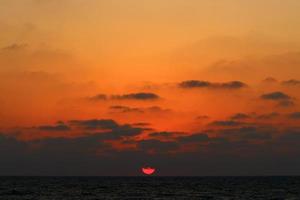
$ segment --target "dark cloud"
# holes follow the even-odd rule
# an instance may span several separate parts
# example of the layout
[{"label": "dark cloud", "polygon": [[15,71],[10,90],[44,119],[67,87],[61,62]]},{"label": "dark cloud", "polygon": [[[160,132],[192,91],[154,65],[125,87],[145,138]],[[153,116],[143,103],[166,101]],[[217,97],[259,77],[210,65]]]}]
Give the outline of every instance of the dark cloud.
[{"label": "dark cloud", "polygon": [[198,134],[194,134],[186,136],[182,136],[177,138],[179,142],[186,143],[202,142],[210,141],[209,140],[209,138],[207,134],[201,133],[196,133]]},{"label": "dark cloud", "polygon": [[95,101],[112,100],[147,100],[156,100],[160,98],[159,95],[153,93],[149,93],[141,92],[139,93],[132,93],[119,95],[109,95],[111,96],[104,94],[99,94],[95,96],[90,97],[86,98],[91,101]]},{"label": "dark cloud", "polygon": [[292,130],[288,131],[280,136],[278,140],[279,144],[281,142],[296,143],[299,143],[300,141],[300,130],[299,128],[296,130]]},{"label": "dark cloud", "polygon": [[268,93],[261,95],[261,98],[265,100],[271,100],[275,101],[286,100],[290,100],[291,98],[290,96],[282,92],[278,91],[275,92],[269,93]]},{"label": "dark cloud", "polygon": [[295,105],[295,103],[291,100],[281,100],[283,101],[279,101],[277,105],[279,107],[290,107]]},{"label": "dark cloud", "polygon": [[158,106],[152,106],[150,107],[149,107],[145,109],[146,111],[155,112],[167,113],[172,112],[172,110],[167,108],[163,108]]},{"label": "dark cloud", "polygon": [[167,153],[171,151],[177,150],[179,148],[179,144],[176,142],[165,142],[158,140],[154,139],[151,139],[147,140],[143,140],[138,142],[138,146],[140,150],[148,152],[163,153]]},{"label": "dark cloud", "polygon": [[174,139],[175,136],[182,134],[183,133],[175,132],[171,132],[164,131],[160,132],[154,132],[149,134],[150,137],[163,138],[170,139]]},{"label": "dark cloud", "polygon": [[144,111],[140,108],[134,108],[126,106],[117,105],[115,106],[111,106],[110,109],[114,111],[119,112],[125,113],[132,112],[143,113]]},{"label": "dark cloud", "polygon": [[122,125],[119,124],[113,120],[109,119],[100,119],[102,120],[96,119],[92,119],[90,120],[73,120],[69,122],[72,126],[75,126],[81,128],[86,131],[102,131],[101,134],[101,139],[106,140],[115,140],[120,139],[125,137],[129,137],[136,136],[142,133],[146,129],[138,127],[134,127],[134,126],[128,124]]},{"label": "dark cloud", "polygon": [[29,45],[25,44],[19,44],[15,43],[10,45],[9,45],[2,48],[2,50],[7,51],[11,51],[23,49],[27,47]]},{"label": "dark cloud", "polygon": [[266,127],[268,128],[248,126],[246,126],[242,127],[229,129],[219,130],[218,134],[222,136],[223,137],[230,137],[236,140],[268,140],[272,139],[272,133],[277,133],[275,132],[277,131],[272,128]]},{"label": "dark cloud", "polygon": [[[130,144],[136,145],[137,149],[129,149],[117,150],[103,139],[109,132],[90,134],[72,138],[56,137],[58,138],[47,138],[31,141],[23,141],[0,133],[0,157],[1,161],[0,170],[0,175],[63,175],[67,176],[82,175],[88,176],[115,175],[140,175],[140,168],[146,164],[157,168],[159,175],[251,175],[299,175],[300,171],[300,164],[299,160],[300,152],[299,148],[300,142],[300,136],[299,127],[292,130],[283,130],[279,137],[275,138],[277,134],[278,130],[267,127],[240,127],[242,128],[223,129],[218,129],[214,137],[210,137],[204,133],[196,133],[184,136],[175,137],[174,141],[163,141],[155,139],[133,140],[128,140]],[[192,151],[181,151],[181,145],[186,146],[191,143],[196,149]]]},{"label": "dark cloud", "polygon": [[291,119],[300,119],[300,112],[294,112],[292,113],[291,113],[287,116]]},{"label": "dark cloud", "polygon": [[274,119],[276,117],[280,116],[280,114],[276,112],[271,112],[273,113],[261,114],[256,116],[257,119]]},{"label": "dark cloud", "polygon": [[278,91],[270,93],[262,94],[260,98],[264,100],[274,101],[278,102],[277,105],[279,107],[287,107],[294,106],[295,104],[290,96],[282,92]]},{"label": "dark cloud", "polygon": [[278,82],[277,79],[276,79],[272,77],[269,77],[263,80],[264,83],[277,83]]},{"label": "dark cloud", "polygon": [[238,122],[240,121],[229,120],[225,120],[223,121],[215,121],[211,123],[210,124],[210,125],[217,126],[226,126],[224,127],[229,126],[227,127],[235,126],[239,126],[243,124],[244,123]]},{"label": "dark cloud", "polygon": [[143,127],[152,125],[150,123],[144,122],[137,122],[139,123],[135,123],[131,124],[134,126],[138,126],[138,127],[142,126]]},{"label": "dark cloud", "polygon": [[110,109],[111,110],[114,112],[119,113],[145,113],[149,112],[162,113],[168,113],[172,111],[171,109],[165,109],[158,106],[144,107],[133,107],[118,105],[114,105],[116,106],[111,106]]},{"label": "dark cloud", "polygon": [[81,127],[88,130],[92,129],[114,129],[119,127],[119,126],[114,120],[108,119],[92,119],[88,120],[72,120],[68,122],[72,125],[74,125],[80,127]]},{"label": "dark cloud", "polygon": [[247,114],[241,113],[236,113],[235,115],[231,116],[231,119],[234,120],[243,120],[251,118],[251,116]]},{"label": "dark cloud", "polygon": [[214,83],[206,81],[194,80],[186,80],[188,81],[184,81],[180,83],[179,82],[179,87],[184,88],[201,88],[218,89],[240,89],[248,86],[244,83],[239,81],[235,81],[223,83]]},{"label": "dark cloud", "polygon": [[112,95],[111,99],[124,100],[155,100],[160,98],[157,94],[151,93],[129,93],[131,94],[116,95]]},{"label": "dark cloud", "polygon": [[91,97],[87,98],[92,101],[107,100],[108,99],[107,95],[103,94],[98,94],[98,95]]},{"label": "dark cloud", "polygon": [[293,86],[300,85],[300,80],[291,79],[291,80],[284,81],[283,80],[282,85],[289,86]]},{"label": "dark cloud", "polygon": [[37,127],[39,130],[46,131],[68,131],[72,129],[67,125],[61,122],[59,122],[55,125],[45,125]]}]

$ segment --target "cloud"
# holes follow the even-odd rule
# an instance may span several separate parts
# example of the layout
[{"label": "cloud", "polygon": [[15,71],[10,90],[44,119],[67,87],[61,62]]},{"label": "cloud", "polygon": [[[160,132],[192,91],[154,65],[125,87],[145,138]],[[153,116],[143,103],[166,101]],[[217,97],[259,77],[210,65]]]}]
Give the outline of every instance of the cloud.
[{"label": "cloud", "polygon": [[290,107],[295,105],[295,103],[291,100],[282,100],[284,101],[280,101],[277,105],[279,107]]},{"label": "cloud", "polygon": [[[136,136],[142,133],[146,129],[138,127],[134,127],[134,126],[127,124],[121,125],[114,121],[115,120],[107,119],[100,119],[102,120],[96,119],[91,119],[89,120],[73,120],[68,122],[72,125],[76,126],[83,129],[83,130],[90,131],[101,131],[101,139],[106,140],[116,140],[121,139],[125,137],[131,137]],[[94,132],[94,134],[97,133],[98,132]]]},{"label": "cloud", "polygon": [[244,123],[238,122],[240,121],[229,120],[226,120],[222,121],[214,121],[210,123],[210,125],[215,126],[223,126],[227,127],[228,125],[228,127],[235,126],[239,126],[243,124]]},{"label": "cloud", "polygon": [[98,94],[98,95],[90,97],[87,98],[92,101],[107,100],[108,99],[107,95],[103,94]]},{"label": "cloud", "polygon": [[177,136],[183,133],[177,132],[171,132],[163,131],[161,132],[153,132],[148,135],[151,137],[160,138],[169,139],[173,139]]},{"label": "cloud", "polygon": [[295,86],[300,85],[300,80],[290,79],[292,80],[284,81],[283,80],[282,85],[289,86]]},{"label": "cloud", "polygon": [[165,142],[158,140],[154,139],[150,139],[148,140],[142,140],[138,142],[138,148],[144,151],[151,153],[167,153],[171,151],[177,150],[179,148],[179,144],[176,142]]},{"label": "cloud", "polygon": [[142,113],[144,112],[143,109],[139,108],[134,108],[126,106],[117,105],[115,106],[111,106],[110,108],[111,110],[123,113],[133,112]]},{"label": "cloud", "polygon": [[37,129],[44,131],[68,131],[72,129],[67,125],[61,122],[59,122],[55,125],[46,125],[38,126]]},{"label": "cloud", "polygon": [[151,93],[129,93],[131,94],[116,95],[112,95],[111,97],[112,99],[123,100],[155,100],[160,98],[157,94]]},{"label": "cloud", "polygon": [[288,116],[288,118],[293,119],[300,119],[300,112],[292,112],[294,113],[290,113]]},{"label": "cloud", "polygon": [[262,81],[265,83],[277,83],[278,81],[278,80],[272,77],[268,77]]},{"label": "cloud", "polygon": [[[138,175],[140,167],[144,165],[151,165],[157,168],[161,175],[216,175],[215,172],[218,171],[218,175],[271,175],[288,174],[295,175],[300,173],[299,169],[300,163],[298,158],[300,154],[299,146],[300,142],[299,127],[292,130],[284,130],[276,137],[280,129],[273,129],[270,127],[258,127],[251,126],[227,129],[218,129],[212,138],[205,133],[192,133],[194,134],[176,136],[173,141],[163,141],[156,139],[130,140],[129,145],[136,145],[136,148],[118,150],[114,148],[112,144],[105,142],[106,134],[112,134],[108,132],[89,134],[73,138],[67,137],[42,138],[37,140],[29,141],[23,141],[0,133],[0,157],[1,161],[0,170],[0,175],[71,175],[83,175],[88,176],[99,175]],[[193,146],[196,148],[192,151],[184,151],[183,146]],[[158,136],[166,133],[157,133]],[[241,161],[244,165],[240,165]]]},{"label": "cloud", "polygon": [[277,142],[281,143],[280,142],[297,143],[300,142],[300,134],[299,129],[295,130],[292,130],[288,131],[284,134],[281,135],[278,140],[280,140]]},{"label": "cloud", "polygon": [[278,101],[283,100],[290,100],[291,98],[290,96],[282,92],[278,91],[274,92],[268,93],[261,95],[261,99],[268,100]]},{"label": "cloud", "polygon": [[235,81],[223,83],[214,83],[206,81],[196,80],[186,80],[188,81],[184,81],[180,83],[179,82],[179,87],[188,89],[191,88],[201,88],[218,89],[240,89],[248,86],[244,83],[239,81]]},{"label": "cloud", "polygon": [[226,138],[227,137],[231,137],[232,139],[239,140],[268,140],[272,139],[272,133],[275,134],[276,132],[273,128],[267,127],[268,128],[260,127],[249,126],[245,126],[243,127],[235,128],[220,130],[218,131],[218,135]]},{"label": "cloud", "polygon": [[203,142],[205,142],[209,141],[209,138],[207,134],[201,133],[196,133],[198,134],[194,134],[186,136],[178,137],[177,139],[179,142],[186,143]]},{"label": "cloud", "polygon": [[241,113],[236,113],[235,115],[231,116],[231,119],[234,120],[243,120],[251,118],[251,116],[247,114]]},{"label": "cloud", "polygon": [[274,92],[268,93],[261,95],[261,97],[260,98],[264,100],[276,101],[278,102],[277,105],[279,107],[288,107],[293,106],[295,105],[292,99],[292,97],[282,92],[278,91]]},{"label": "cloud", "polygon": [[172,111],[171,109],[165,109],[158,106],[144,107],[131,107],[119,105],[114,105],[116,106],[111,106],[110,109],[111,110],[118,113],[118,112],[123,113],[132,113],[130,112],[137,113],[145,113],[149,112],[160,113],[168,113]]},{"label": "cloud", "polygon": [[280,116],[280,114],[276,112],[271,112],[273,113],[261,114],[255,117],[258,119],[274,119],[276,117]]},{"label": "cloud", "polygon": [[20,50],[25,48],[29,45],[27,44],[19,44],[16,43],[9,45],[2,48],[3,51],[11,51]]},{"label": "cloud", "polygon": [[132,93],[119,95],[111,95],[109,96],[105,94],[99,94],[95,96],[89,97],[87,99],[92,101],[105,100],[137,100],[141,101],[146,100],[156,100],[160,98],[160,96],[156,94],[152,93],[147,93],[141,92],[139,93]]},{"label": "cloud", "polygon": [[119,127],[119,126],[114,120],[108,119],[92,119],[88,120],[72,120],[68,122],[72,125],[74,125],[80,127],[81,127],[88,130],[99,129],[114,129]]},{"label": "cloud", "polygon": [[151,126],[150,125],[152,124],[145,122],[139,122],[131,124],[134,126],[143,127]]}]

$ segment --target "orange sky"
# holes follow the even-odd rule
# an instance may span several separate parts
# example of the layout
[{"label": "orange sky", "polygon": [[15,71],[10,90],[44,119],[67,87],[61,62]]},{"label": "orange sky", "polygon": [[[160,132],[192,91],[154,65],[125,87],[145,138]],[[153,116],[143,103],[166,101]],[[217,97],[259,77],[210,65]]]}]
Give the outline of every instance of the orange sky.
[{"label": "orange sky", "polygon": [[[209,137],[218,137],[225,129],[235,127],[243,128],[253,126],[263,129],[267,127],[279,129],[274,136],[283,135],[282,130],[296,128],[299,121],[300,75],[300,1],[296,0],[253,0],[249,1],[241,0],[212,1],[206,0],[107,0],[0,0],[0,133],[24,139],[33,139],[52,137],[76,137],[95,133],[81,130],[80,125],[71,124],[70,120],[110,119],[120,124],[145,128],[141,134],[131,138],[137,141],[151,138],[150,133],[164,131],[177,133],[170,138],[157,138],[161,141],[176,139],[178,134],[189,135],[206,131]],[[59,120],[72,128],[53,132]],[[123,147],[119,140],[110,143]],[[244,114],[239,118],[233,118],[238,114]],[[136,145],[128,143],[129,148]]]}]

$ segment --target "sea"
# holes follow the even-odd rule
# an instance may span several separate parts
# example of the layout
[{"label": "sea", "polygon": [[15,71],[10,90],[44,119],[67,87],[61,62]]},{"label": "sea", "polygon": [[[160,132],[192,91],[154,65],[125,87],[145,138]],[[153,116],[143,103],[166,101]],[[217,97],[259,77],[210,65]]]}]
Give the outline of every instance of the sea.
[{"label": "sea", "polygon": [[227,200],[247,200],[300,200],[300,177],[285,177],[280,177],[0,177],[0,200],[77,200],[118,199],[122,200],[131,199],[139,200],[137,199],[175,200],[179,199],[198,200],[214,199]]}]

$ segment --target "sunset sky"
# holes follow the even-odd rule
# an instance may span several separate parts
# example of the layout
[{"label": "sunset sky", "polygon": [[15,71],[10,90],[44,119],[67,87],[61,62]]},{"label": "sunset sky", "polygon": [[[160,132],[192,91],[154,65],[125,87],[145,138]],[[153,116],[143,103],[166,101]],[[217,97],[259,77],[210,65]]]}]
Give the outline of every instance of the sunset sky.
[{"label": "sunset sky", "polygon": [[300,175],[300,0],[62,0],[0,0],[0,175],[141,175],[140,168],[145,167],[155,167],[158,175]]}]

